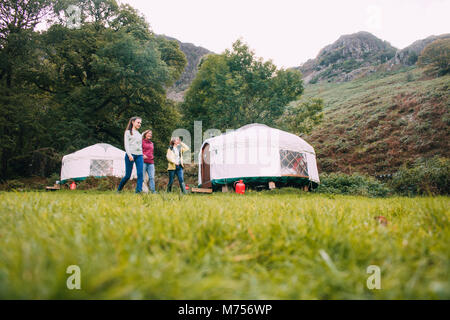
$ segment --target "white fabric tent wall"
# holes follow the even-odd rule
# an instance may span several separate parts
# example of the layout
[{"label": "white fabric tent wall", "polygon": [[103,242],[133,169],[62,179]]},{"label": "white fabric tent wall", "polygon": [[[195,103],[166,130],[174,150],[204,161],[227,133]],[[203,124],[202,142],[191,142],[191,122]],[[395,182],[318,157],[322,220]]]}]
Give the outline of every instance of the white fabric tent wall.
[{"label": "white fabric tent wall", "polygon": [[[102,173],[100,176],[108,176],[123,177],[125,174],[125,152],[111,145],[103,143],[98,143],[62,157],[61,180],[83,178],[94,175],[92,169],[98,169],[93,171],[95,172]],[[135,179],[137,177],[136,172],[136,168],[134,165],[133,168],[131,179]],[[102,167],[98,168],[94,167],[99,165]]]},{"label": "white fabric tent wall", "polygon": [[280,149],[302,153],[306,155],[308,174],[310,180],[318,183],[320,182],[317,168],[315,152],[312,146],[296,135],[260,124],[250,124],[233,131],[205,140],[200,150],[199,159],[199,184],[202,184],[201,177],[202,150],[205,144],[209,144],[210,158],[210,180],[219,179],[245,177],[282,176],[280,160]]}]

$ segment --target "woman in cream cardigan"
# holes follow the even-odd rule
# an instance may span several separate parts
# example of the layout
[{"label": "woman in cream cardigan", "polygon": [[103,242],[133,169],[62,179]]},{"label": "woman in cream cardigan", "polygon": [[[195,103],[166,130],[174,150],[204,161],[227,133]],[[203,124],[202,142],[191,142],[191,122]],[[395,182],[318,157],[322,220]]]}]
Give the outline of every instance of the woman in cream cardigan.
[{"label": "woman in cream cardigan", "polygon": [[166,157],[168,161],[169,182],[167,187],[167,191],[171,192],[175,174],[176,174],[178,179],[181,190],[184,193],[186,193],[185,183],[184,185],[183,170],[184,165],[183,162],[183,153],[189,150],[189,147],[181,141],[179,137],[172,137],[170,143],[170,145],[167,151]]},{"label": "woman in cream cardigan", "polygon": [[129,121],[126,129],[124,135],[124,145],[126,153],[125,156],[125,165],[126,171],[125,175],[120,182],[117,192],[121,191],[129,179],[130,179],[133,167],[133,164],[136,164],[137,178],[137,183],[135,192],[138,193],[142,192],[143,176],[143,162],[142,141],[142,137],[138,130],[141,126],[142,119],[139,117],[132,117]]}]

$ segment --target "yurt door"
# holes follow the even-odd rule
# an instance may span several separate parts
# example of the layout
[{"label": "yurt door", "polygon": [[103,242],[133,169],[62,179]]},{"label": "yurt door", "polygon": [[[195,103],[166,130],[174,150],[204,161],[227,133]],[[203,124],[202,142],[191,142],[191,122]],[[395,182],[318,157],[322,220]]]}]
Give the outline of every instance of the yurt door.
[{"label": "yurt door", "polygon": [[205,144],[202,150],[202,164],[201,171],[202,179],[201,179],[203,188],[204,187],[211,187],[210,168],[210,157],[209,144]]}]

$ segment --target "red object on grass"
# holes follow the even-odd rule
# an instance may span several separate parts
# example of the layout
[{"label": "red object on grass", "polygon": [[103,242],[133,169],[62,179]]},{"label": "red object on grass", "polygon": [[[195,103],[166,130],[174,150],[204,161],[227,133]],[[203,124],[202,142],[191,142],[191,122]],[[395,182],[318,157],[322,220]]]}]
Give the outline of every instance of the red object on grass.
[{"label": "red object on grass", "polygon": [[388,222],[387,218],[383,216],[376,216],[375,219],[382,225],[387,226]]},{"label": "red object on grass", "polygon": [[239,182],[235,183],[235,189],[236,193],[240,194],[244,194],[245,192],[245,183],[244,185],[243,180],[239,180]]},{"label": "red object on grass", "polygon": [[70,188],[71,190],[75,190],[76,188],[76,184],[73,180],[71,184],[70,183]]}]

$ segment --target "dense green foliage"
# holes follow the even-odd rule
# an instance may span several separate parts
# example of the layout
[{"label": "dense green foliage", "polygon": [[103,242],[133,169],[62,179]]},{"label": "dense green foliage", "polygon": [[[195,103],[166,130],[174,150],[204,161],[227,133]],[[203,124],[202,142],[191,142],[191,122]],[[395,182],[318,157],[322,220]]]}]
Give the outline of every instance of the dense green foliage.
[{"label": "dense green foliage", "polygon": [[40,21],[52,11],[53,1],[47,0],[30,1],[26,0],[19,1],[11,0],[0,1],[0,112],[0,179],[6,177],[8,162],[14,155],[22,154],[22,150],[33,149],[38,140],[36,134],[41,127],[35,116],[44,107],[35,101],[44,98],[38,91],[26,84],[26,75],[33,60],[37,35],[33,30]]},{"label": "dense green foliage", "polygon": [[390,184],[395,192],[405,195],[417,195],[442,194],[446,195],[450,194],[450,159],[446,158],[435,157],[430,159],[419,159],[414,165],[409,168],[405,166],[393,175],[393,178]]},{"label": "dense green foliage", "polygon": [[[0,193],[0,298],[5,299],[289,299],[450,299],[448,245],[450,241],[448,197],[368,199],[362,197],[314,195],[284,189],[276,192],[248,193],[244,196],[229,194],[179,196],[167,194],[140,196],[129,193],[121,194],[75,191],[59,191],[55,193]],[[78,265],[81,270],[81,290],[67,290],[68,265]],[[366,285],[369,265],[378,265],[381,270],[381,290],[369,290]],[[380,224],[376,216],[386,217],[387,226]]]},{"label": "dense green foliage", "polygon": [[314,127],[318,125],[322,121],[323,117],[323,111],[322,113],[324,107],[323,100],[318,98],[313,98],[306,100],[304,99],[293,102],[288,105],[284,113],[276,122],[279,127],[285,129],[290,132],[294,133],[298,135],[311,133]]},{"label": "dense green foliage", "polygon": [[349,175],[342,173],[336,173],[326,174],[320,174],[320,184],[314,192],[323,193],[351,195],[358,195],[376,197],[383,197],[390,193],[390,189],[381,182],[373,178],[356,173]]},{"label": "dense green foliage", "polygon": [[183,106],[184,119],[188,125],[192,125],[194,120],[203,120],[203,127],[210,128],[216,128],[222,130],[239,127],[243,125],[256,122],[271,125],[282,115],[288,103],[297,99],[303,91],[303,86],[300,73],[293,70],[277,70],[276,66],[270,61],[264,62],[260,59],[255,58],[254,54],[247,45],[238,40],[233,45],[232,50],[226,50],[224,54],[207,56],[201,63],[196,77],[186,94]]},{"label": "dense green foliage", "polygon": [[426,73],[431,75],[442,76],[450,73],[450,39],[449,38],[445,39],[441,39],[434,41],[425,47],[418,59],[418,65],[425,68]]},{"label": "dense green foliage", "polygon": [[[81,8],[81,25],[76,28],[68,28],[64,19],[55,18],[52,25],[42,33],[33,31],[35,25],[8,25],[10,32],[4,36],[0,53],[2,59],[0,84],[2,112],[0,118],[2,131],[0,136],[1,178],[18,175],[40,174],[40,167],[30,171],[23,160],[29,159],[36,150],[53,150],[55,159],[61,155],[99,142],[109,143],[122,148],[124,129],[129,118],[135,114],[143,118],[143,129],[153,128],[157,154],[162,156],[168,140],[180,117],[173,103],[166,99],[166,89],[178,79],[185,67],[186,60],[177,42],[154,36],[144,18],[134,9],[128,5],[119,5],[114,1],[81,0],[74,3]],[[58,18],[64,17],[64,10],[70,2],[64,1],[42,2],[41,11],[52,8]],[[23,14],[24,18],[31,13],[11,5],[16,15]],[[2,20],[8,18],[2,13]],[[40,151],[41,156],[48,154]]]}]

